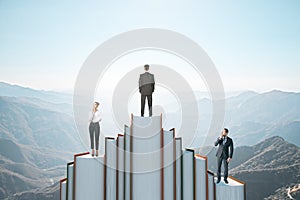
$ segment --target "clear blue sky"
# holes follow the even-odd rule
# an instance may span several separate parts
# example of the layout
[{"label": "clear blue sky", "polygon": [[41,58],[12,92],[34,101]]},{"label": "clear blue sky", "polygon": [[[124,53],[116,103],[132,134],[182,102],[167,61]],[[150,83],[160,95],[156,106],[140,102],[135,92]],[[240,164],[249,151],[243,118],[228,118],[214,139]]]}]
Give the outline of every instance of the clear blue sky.
[{"label": "clear blue sky", "polygon": [[91,51],[104,41],[117,34],[133,29],[148,27],[171,29],[186,35],[202,46],[214,62],[222,78],[226,90],[250,89],[260,91],[275,89],[294,91],[300,91],[300,1],[294,0],[279,0],[220,1],[202,0],[187,1],[179,0],[161,0],[97,1],[69,0],[68,1],[32,0],[22,1],[0,0],[0,81],[14,83],[39,89],[56,90],[71,90],[73,86],[80,67]]}]

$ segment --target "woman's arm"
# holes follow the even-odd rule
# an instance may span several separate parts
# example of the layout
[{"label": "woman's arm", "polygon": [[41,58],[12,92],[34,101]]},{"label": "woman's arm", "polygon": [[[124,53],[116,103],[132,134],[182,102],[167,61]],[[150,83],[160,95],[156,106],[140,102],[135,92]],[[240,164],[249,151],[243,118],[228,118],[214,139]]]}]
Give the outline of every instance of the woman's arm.
[{"label": "woman's arm", "polygon": [[89,118],[89,122],[91,122],[93,118],[93,114],[91,110],[89,113],[88,120]]}]

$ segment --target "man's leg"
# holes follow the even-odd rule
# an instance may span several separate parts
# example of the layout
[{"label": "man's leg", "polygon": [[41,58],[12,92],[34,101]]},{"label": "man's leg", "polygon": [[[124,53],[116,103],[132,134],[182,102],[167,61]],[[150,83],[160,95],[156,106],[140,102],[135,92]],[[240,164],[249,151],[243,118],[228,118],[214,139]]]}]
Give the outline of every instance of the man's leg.
[{"label": "man's leg", "polygon": [[221,168],[223,157],[221,156],[222,157],[217,157],[217,168],[218,166],[217,171],[217,175],[218,181],[221,180]]},{"label": "man's leg", "polygon": [[227,159],[224,159],[223,163],[224,161],[224,181],[227,180],[228,176],[228,164]]},{"label": "man's leg", "polygon": [[149,115],[151,118],[152,114],[152,93],[151,95],[147,95],[147,98],[149,110]]},{"label": "man's leg", "polygon": [[146,96],[145,95],[141,95],[141,114],[142,118],[144,115],[145,101]]}]

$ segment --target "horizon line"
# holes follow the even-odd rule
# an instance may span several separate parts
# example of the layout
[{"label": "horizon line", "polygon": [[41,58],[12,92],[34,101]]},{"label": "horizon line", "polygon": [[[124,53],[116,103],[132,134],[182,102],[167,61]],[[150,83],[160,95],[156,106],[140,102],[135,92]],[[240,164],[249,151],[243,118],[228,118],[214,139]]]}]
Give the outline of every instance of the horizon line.
[{"label": "horizon line", "polygon": [[[14,83],[0,80],[0,83],[5,84],[12,86],[19,87],[26,89],[31,89],[37,91],[46,92],[50,92],[59,93],[68,94],[72,95],[74,90],[73,88],[67,89],[46,89],[36,88],[31,86],[25,85],[23,85],[19,83]],[[229,93],[237,93],[252,92],[260,94],[266,93],[274,91],[289,92],[296,93],[300,93],[300,89],[298,90],[288,90],[284,89],[274,88],[263,90],[257,91],[259,90],[250,89],[246,88],[248,89],[238,89],[224,90],[225,95]],[[201,90],[194,90],[192,91],[197,92],[210,93],[209,91]]]}]

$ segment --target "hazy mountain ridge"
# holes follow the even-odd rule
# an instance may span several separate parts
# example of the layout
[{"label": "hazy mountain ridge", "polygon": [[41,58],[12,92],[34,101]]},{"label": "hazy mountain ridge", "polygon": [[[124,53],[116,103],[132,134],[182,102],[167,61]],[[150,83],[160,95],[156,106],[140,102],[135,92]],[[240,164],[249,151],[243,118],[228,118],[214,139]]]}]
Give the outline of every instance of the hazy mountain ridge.
[{"label": "hazy mountain ridge", "polygon": [[[278,135],[282,137],[289,142],[300,146],[300,138],[297,137],[300,118],[300,92],[287,92],[275,90],[263,93],[258,93],[251,91],[246,91],[234,96],[228,97],[225,101],[225,118],[223,126],[229,128],[230,134],[235,140],[235,146],[254,145],[270,137]],[[213,114],[212,107],[213,105],[211,99],[205,98],[200,98],[198,102],[199,116],[199,120],[198,124],[200,125],[195,136],[195,140],[191,146],[195,147],[199,147],[207,136]],[[190,123],[194,123],[195,119],[189,119]],[[187,105],[185,107],[193,106],[193,104]],[[173,115],[178,115],[181,113],[178,112]],[[191,125],[187,125],[187,127],[192,127]]]},{"label": "hazy mountain ridge", "polygon": [[[33,190],[50,186],[61,179],[65,172],[65,168],[66,162],[72,160],[74,152],[81,152],[82,146],[77,135],[72,113],[72,106],[65,98],[71,96],[54,92],[38,91],[27,88],[0,83],[0,95],[5,95],[0,97],[0,200],[7,197],[11,198],[17,193]],[[34,98],[29,97],[33,94]]]},{"label": "hazy mountain ridge", "polygon": [[[270,137],[275,136],[280,136],[289,142],[300,146],[300,140],[296,136],[299,129],[293,129],[300,126],[300,93],[278,91],[277,89],[269,92],[259,94],[257,93],[249,92],[243,93],[236,97],[232,97],[226,100],[226,113],[224,125],[230,129],[230,135],[234,138],[236,143],[238,146],[245,145],[253,145]],[[247,95],[243,101],[243,95]]]},{"label": "hazy mountain ridge", "polygon": [[[243,101],[238,104],[235,97],[232,97],[226,100],[226,116],[229,117],[226,121],[233,121],[236,125],[246,121],[249,121],[257,123],[271,123],[282,124],[296,120],[300,120],[300,114],[299,110],[300,106],[300,93],[288,92],[274,90],[269,92],[253,95],[247,98]],[[240,99],[244,93],[240,95]]]},{"label": "hazy mountain ridge", "polygon": [[[80,151],[81,146],[78,140],[72,115],[72,108],[70,102],[65,100],[65,96],[59,97],[60,93],[51,94],[49,98],[46,91],[37,91],[27,88],[25,92],[19,92],[23,87],[16,86],[17,90],[7,91],[9,87],[16,87],[10,85],[4,90],[0,86],[0,199],[9,196],[10,199],[58,199],[57,182],[65,174],[66,162],[72,158],[72,154]],[[231,136],[234,140],[236,148],[233,161],[230,165],[230,173],[247,183],[247,199],[261,199],[276,193],[277,189],[286,187],[292,183],[296,183],[299,178],[299,161],[299,147],[288,143],[292,142],[299,146],[300,142],[298,135],[300,126],[300,93],[294,93],[278,91],[272,91],[260,94],[252,91],[247,91],[238,95],[229,97],[226,101],[226,113],[225,126],[229,127]],[[211,103],[209,99],[200,99],[201,115],[205,118],[211,115]],[[209,153],[209,168],[215,172],[215,149]],[[287,142],[278,137],[272,138],[276,135],[283,137]],[[31,97],[32,92],[36,94]],[[273,141],[269,141],[270,136]]]},{"label": "hazy mountain ridge", "polygon": [[[72,115],[71,116],[62,112],[54,111],[54,109],[49,109],[42,106],[41,105],[37,106],[31,103],[27,103],[28,97],[25,102],[20,99],[18,100],[14,97],[0,97],[0,137],[12,140],[22,144],[41,147],[50,148],[56,147],[56,149],[66,150],[68,151],[74,148],[74,144],[78,144],[79,142],[75,135],[76,130]],[[46,102],[42,102],[43,105]]]},{"label": "hazy mountain ridge", "polygon": [[1,94],[0,96],[19,97],[24,97],[37,98],[46,101],[56,103],[66,103],[71,104],[72,102],[72,94],[70,94],[58,92],[51,91],[37,90],[26,87],[21,86],[7,83],[4,82],[0,82],[0,88]]}]

